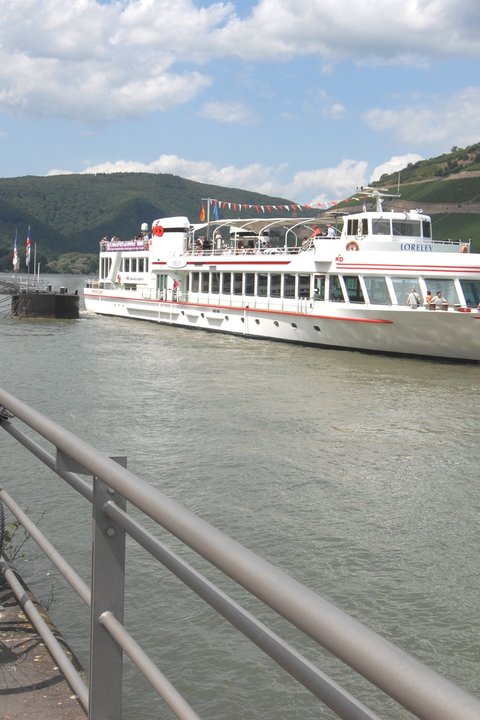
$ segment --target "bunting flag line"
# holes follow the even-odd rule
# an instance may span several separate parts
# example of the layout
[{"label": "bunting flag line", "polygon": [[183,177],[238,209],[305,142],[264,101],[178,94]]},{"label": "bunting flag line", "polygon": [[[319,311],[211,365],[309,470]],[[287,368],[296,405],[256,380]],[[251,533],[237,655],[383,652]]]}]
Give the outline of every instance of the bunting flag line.
[{"label": "bunting flag line", "polygon": [[[318,208],[322,208],[326,209],[334,207],[339,204],[344,202],[348,202],[352,198],[346,198],[340,201],[319,202],[312,204],[288,204],[266,205],[243,203],[209,198],[204,200],[208,203],[208,207],[213,203],[213,220],[219,220],[219,210],[232,210],[235,212],[255,211],[257,213],[269,213],[281,211],[294,214],[306,210],[312,210]],[[206,217],[206,212],[203,203],[200,212],[200,221],[205,223]]]}]

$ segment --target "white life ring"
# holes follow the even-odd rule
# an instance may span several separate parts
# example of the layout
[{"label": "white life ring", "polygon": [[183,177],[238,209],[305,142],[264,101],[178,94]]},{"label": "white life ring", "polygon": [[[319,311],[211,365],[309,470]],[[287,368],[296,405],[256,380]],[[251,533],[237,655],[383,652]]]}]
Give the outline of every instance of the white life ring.
[{"label": "white life ring", "polygon": [[347,251],[357,251],[359,250],[359,246],[357,242],[355,241],[349,241],[351,242],[347,243],[346,248]]}]

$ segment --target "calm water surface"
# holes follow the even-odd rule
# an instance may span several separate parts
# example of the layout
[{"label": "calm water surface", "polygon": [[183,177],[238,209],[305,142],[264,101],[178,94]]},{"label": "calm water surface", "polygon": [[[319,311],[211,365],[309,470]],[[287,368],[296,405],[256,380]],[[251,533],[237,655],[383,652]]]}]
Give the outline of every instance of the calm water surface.
[{"label": "calm water surface", "polygon": [[[473,693],[480,697],[480,597],[478,445],[480,368],[313,349],[158,326],[82,313],[78,321],[19,320],[0,316],[1,386],[108,454],[126,453],[131,470],[389,639]],[[126,620],[128,627],[203,718],[213,720],[327,719],[333,716],[210,610],[134,546],[129,545]],[[90,508],[4,434],[0,434],[5,487],[18,498],[85,579],[90,553]],[[17,564],[41,600],[53,593],[51,614],[84,663],[87,659],[88,612],[31,545]],[[222,587],[260,617],[385,718],[409,718],[343,670],[337,662],[222,579]],[[125,718],[172,718],[126,661]],[[82,287],[83,278],[52,277],[53,286]],[[217,580],[216,572],[197,563],[210,579]]]}]

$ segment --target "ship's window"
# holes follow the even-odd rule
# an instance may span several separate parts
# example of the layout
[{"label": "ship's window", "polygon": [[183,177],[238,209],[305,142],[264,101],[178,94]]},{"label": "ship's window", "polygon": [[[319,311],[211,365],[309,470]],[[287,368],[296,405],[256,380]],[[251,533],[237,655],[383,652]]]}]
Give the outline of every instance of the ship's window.
[{"label": "ship's window", "polygon": [[260,324],[260,320],[259,319],[255,319],[255,323],[258,324]]},{"label": "ship's window", "polygon": [[281,281],[281,275],[278,273],[272,273],[270,277],[270,295],[273,297],[280,297]]},{"label": "ship's window", "polygon": [[131,272],[136,272],[137,270],[137,258],[131,258]]},{"label": "ship's window", "polygon": [[229,321],[229,316],[225,316],[225,321]]},{"label": "ship's window", "polygon": [[319,326],[315,325],[314,327],[315,331],[319,332],[321,331]]},{"label": "ship's window", "polygon": [[365,302],[362,289],[360,283],[359,276],[344,276],[344,281],[346,286],[348,298],[350,302],[363,303]]},{"label": "ship's window", "polygon": [[231,273],[222,273],[222,293],[226,294],[230,294],[231,292],[232,281],[232,277]]},{"label": "ship's window", "polygon": [[315,300],[325,300],[325,275],[314,275],[314,294],[313,296]]},{"label": "ship's window", "polygon": [[124,258],[123,261],[123,271],[125,272],[129,272],[130,270],[130,258]]},{"label": "ship's window", "polygon": [[149,260],[150,259],[146,258],[144,260],[144,270],[146,273],[149,272]]},{"label": "ship's window", "polygon": [[297,328],[297,324],[295,323],[291,323],[291,327],[295,329]]},{"label": "ship's window", "polygon": [[471,279],[461,279],[460,283],[465,299],[467,306],[473,307],[477,307],[480,301],[480,281]]},{"label": "ship's window", "polygon": [[390,235],[391,233],[390,220],[386,219],[372,219],[372,234]]},{"label": "ship's window", "polygon": [[220,273],[218,272],[212,272],[211,275],[211,292],[214,293],[218,293],[219,291],[219,285]]},{"label": "ship's window", "polygon": [[440,290],[443,296],[449,304],[458,304],[459,301],[455,287],[454,280],[452,279],[440,279],[430,278],[425,280],[427,286],[431,291],[433,296]]},{"label": "ship's window", "polygon": [[347,225],[347,234],[350,235],[358,235],[359,233],[359,221],[360,220],[352,218],[348,220]]},{"label": "ship's window", "polygon": [[254,295],[255,285],[255,274],[253,273],[245,273],[245,285],[244,294],[248,296],[252,296]]},{"label": "ship's window", "polygon": [[308,298],[310,295],[310,275],[299,275],[298,284],[298,296],[301,298]]},{"label": "ship's window", "polygon": [[393,228],[393,236],[406,236],[421,237],[421,224],[419,221],[407,220],[393,220],[392,224]]},{"label": "ship's window", "polygon": [[233,273],[233,293],[236,295],[242,295],[242,283],[243,277],[242,273]]},{"label": "ship's window", "polygon": [[274,325],[277,327],[279,327],[279,323],[278,321],[274,321]]},{"label": "ship's window", "polygon": [[394,286],[396,297],[398,304],[403,305],[407,304],[407,299],[410,292],[414,287],[417,292],[419,291],[419,283],[418,278],[406,277],[392,277],[392,281]]},{"label": "ship's window", "polygon": [[192,272],[191,275],[191,291],[194,292],[198,292],[199,290],[199,277],[200,273],[198,272]]},{"label": "ship's window", "polygon": [[205,293],[209,293],[209,273],[207,272],[202,272],[201,275],[201,291]]},{"label": "ship's window", "polygon": [[367,235],[368,233],[368,218],[362,218],[362,226],[361,231],[362,235]]},{"label": "ship's window", "polygon": [[344,299],[338,275],[329,275],[329,300],[335,302],[344,302]]},{"label": "ship's window", "polygon": [[268,280],[268,275],[265,273],[259,273],[257,276],[257,295],[264,298],[267,294]]},{"label": "ship's window", "polygon": [[374,304],[387,305],[391,304],[391,300],[386,282],[385,277],[381,276],[364,276],[364,280],[367,290],[368,298],[370,303]]},{"label": "ship's window", "polygon": [[425,238],[430,238],[432,237],[431,230],[431,225],[430,221],[426,220],[424,220],[423,222],[422,220],[423,236]]},{"label": "ship's window", "polygon": [[144,272],[144,258],[138,258],[138,272]]},{"label": "ship's window", "polygon": [[203,319],[205,316],[205,315],[202,311],[201,316]]},{"label": "ship's window", "polygon": [[286,298],[295,298],[295,275],[291,274],[284,274],[284,283],[283,296]]}]

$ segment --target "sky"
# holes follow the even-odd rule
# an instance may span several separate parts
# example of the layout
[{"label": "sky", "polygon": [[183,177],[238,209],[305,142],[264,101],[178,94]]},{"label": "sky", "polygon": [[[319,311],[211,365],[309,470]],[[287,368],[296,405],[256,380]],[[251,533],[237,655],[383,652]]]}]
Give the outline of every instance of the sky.
[{"label": "sky", "polygon": [[399,171],[409,163],[480,142],[480,3],[469,0],[239,0],[224,2],[195,0],[0,0],[0,176],[8,178],[29,175],[126,172],[171,173],[196,181],[279,196],[301,204],[327,205],[340,201],[387,172]]}]

